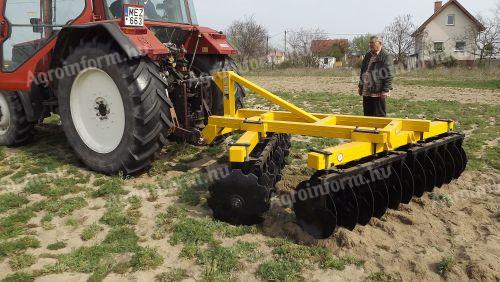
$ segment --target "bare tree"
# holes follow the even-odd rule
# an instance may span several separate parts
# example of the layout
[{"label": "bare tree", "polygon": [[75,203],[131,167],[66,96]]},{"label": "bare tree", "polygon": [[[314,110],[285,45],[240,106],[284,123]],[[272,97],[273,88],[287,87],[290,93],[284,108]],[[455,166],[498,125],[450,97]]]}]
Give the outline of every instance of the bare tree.
[{"label": "bare tree", "polygon": [[471,47],[472,54],[479,60],[479,63],[481,63],[486,59],[490,60],[500,54],[500,0],[491,18],[485,18],[478,14],[477,19],[484,25],[484,30],[481,30],[474,26],[466,30],[466,37],[469,41],[472,46]]},{"label": "bare tree", "polygon": [[228,39],[233,45],[236,48],[240,51],[240,55],[237,57],[240,62],[253,58],[257,58],[266,54],[266,41],[268,36],[268,32],[266,28],[256,22],[253,16],[248,16],[241,20],[234,21],[227,30]]},{"label": "bare tree", "polygon": [[408,14],[409,15],[398,16],[390,25],[385,28],[384,33],[384,43],[385,47],[389,52],[393,54],[396,59],[398,63],[403,61],[409,55],[413,49],[414,45],[414,38],[411,36],[415,29],[415,25],[413,21],[412,15]]},{"label": "bare tree", "polygon": [[310,67],[316,65],[316,60],[313,55],[311,49],[311,45],[312,41],[317,40],[322,40],[327,39],[327,33],[323,30],[318,28],[316,29],[301,29],[297,31],[291,31],[288,43],[292,51],[292,55],[290,59],[292,63],[299,64],[306,67]]}]

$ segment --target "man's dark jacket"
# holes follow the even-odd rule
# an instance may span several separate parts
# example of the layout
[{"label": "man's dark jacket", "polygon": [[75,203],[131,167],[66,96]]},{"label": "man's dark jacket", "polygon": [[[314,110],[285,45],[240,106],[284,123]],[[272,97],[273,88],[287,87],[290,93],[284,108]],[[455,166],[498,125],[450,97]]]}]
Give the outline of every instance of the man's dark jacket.
[{"label": "man's dark jacket", "polygon": [[[368,93],[372,94],[384,92],[388,92],[393,89],[392,84],[394,76],[394,68],[393,57],[386,51],[383,48],[378,55],[376,59],[372,64],[369,71],[370,74],[369,79],[369,84]],[[362,92],[364,85],[364,74],[367,70],[370,61],[373,55],[370,51],[365,56],[362,64],[359,85]]]}]

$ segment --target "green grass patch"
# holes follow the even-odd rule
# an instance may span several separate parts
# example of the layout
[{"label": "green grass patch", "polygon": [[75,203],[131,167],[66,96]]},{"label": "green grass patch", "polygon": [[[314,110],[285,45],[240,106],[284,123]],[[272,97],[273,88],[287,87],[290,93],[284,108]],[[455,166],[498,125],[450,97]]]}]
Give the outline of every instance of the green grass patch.
[{"label": "green grass patch", "polygon": [[299,263],[295,261],[291,261],[286,259],[279,259],[266,262],[260,265],[257,271],[257,275],[261,278],[266,281],[301,281],[305,281],[304,277],[301,274],[301,267]]},{"label": "green grass patch", "polygon": [[170,270],[171,271],[161,273],[156,275],[155,277],[155,281],[158,282],[179,282],[183,281],[189,277],[187,270],[182,268],[174,268]]},{"label": "green grass patch", "polygon": [[498,147],[487,147],[486,149],[485,158],[486,164],[491,167],[497,170],[500,170],[500,148]]},{"label": "green grass patch", "polygon": [[29,172],[25,170],[20,170],[18,171],[12,175],[11,175],[10,179],[16,183],[21,183],[28,174]]},{"label": "green grass patch", "polygon": [[145,270],[154,269],[163,264],[164,258],[158,253],[157,249],[147,247],[138,250],[134,255],[131,260],[131,265],[135,271],[141,270]]},{"label": "green grass patch", "polygon": [[72,218],[70,218],[66,220],[65,225],[68,226],[75,228],[81,223],[76,219]]},{"label": "green grass patch", "polygon": [[31,266],[36,263],[37,258],[33,255],[25,253],[21,253],[19,254],[14,255],[10,258],[9,263],[10,267],[14,270],[18,270],[26,268]]},{"label": "green grass patch", "polygon": [[81,184],[86,184],[88,181],[88,175],[83,177],[61,178],[46,177],[48,178],[36,178],[29,180],[25,187],[24,192],[32,194],[37,194],[49,197],[55,198],[65,196],[65,195],[78,193],[84,190],[86,188]]},{"label": "green grass patch", "polygon": [[423,79],[425,80],[417,79],[413,79],[409,80],[403,79],[397,79],[394,84],[416,86],[441,87],[461,88],[480,89],[492,89],[490,90],[500,89],[500,80],[441,80]]},{"label": "green grass patch", "polygon": [[114,177],[104,181],[99,187],[97,190],[92,193],[93,197],[105,197],[113,195],[115,196],[120,195],[124,195],[128,193],[127,191],[123,189],[123,186],[124,182],[121,176],[117,177]]},{"label": "green grass patch", "polygon": [[446,276],[447,274],[456,263],[456,261],[454,257],[452,256],[444,256],[438,264],[437,269],[438,274],[439,274],[442,276]]},{"label": "green grass patch", "polygon": [[364,265],[364,261],[352,256],[345,256],[337,258],[338,257],[329,256],[321,263],[321,267],[327,269],[335,269],[341,271],[345,270],[346,265],[354,265],[358,267],[362,267]]},{"label": "green grass patch", "polygon": [[6,239],[15,237],[23,234],[27,230],[26,223],[35,215],[32,208],[25,208],[16,211],[16,213],[0,219],[0,239]]},{"label": "green grass patch", "polygon": [[195,258],[200,251],[200,249],[197,244],[192,243],[188,243],[184,245],[178,257],[191,259]]},{"label": "green grass patch", "polygon": [[8,169],[3,169],[1,170],[0,171],[0,179],[5,178],[3,177],[9,176],[15,172],[14,170]]},{"label": "green grass patch", "polygon": [[250,257],[255,251],[257,246],[258,245],[246,242],[237,242],[234,246],[228,247],[216,246],[203,251],[199,252],[197,258],[197,262],[204,267],[204,279],[207,281],[227,281],[232,279],[231,274],[236,271],[242,269],[241,259]]},{"label": "green grass patch", "polygon": [[[100,244],[90,247],[81,247],[67,254],[52,256],[58,260],[56,264],[46,267],[44,274],[69,272],[92,273],[89,280],[96,281],[100,281],[106,277],[110,272],[124,273],[131,267],[138,269],[148,269],[153,268],[161,264],[159,261],[163,261],[156,252],[149,248],[143,248],[138,245],[139,239],[132,227],[121,226],[111,229],[105,238]],[[133,253],[132,259],[128,262],[116,263],[115,256],[123,253]]]},{"label": "green grass patch", "polygon": [[295,261],[304,266],[313,263],[317,263],[322,261],[329,255],[330,251],[325,248],[315,246],[311,246],[299,245],[292,242],[286,239],[278,239],[274,239],[266,243],[268,246],[273,248],[272,254],[278,259],[282,259],[291,260]]},{"label": "green grass patch", "polygon": [[4,194],[0,195],[0,213],[2,213],[8,210],[21,207],[29,202],[27,198],[23,195],[18,194],[14,193],[6,193],[8,194]]},{"label": "green grass patch", "polygon": [[429,195],[428,195],[430,200],[437,202],[445,203],[448,207],[451,207],[453,204],[453,200],[450,195],[446,194],[435,193],[433,192],[434,193],[429,193]]},{"label": "green grass patch", "polygon": [[117,226],[132,225],[136,225],[141,215],[138,210],[125,210],[125,206],[120,197],[112,197],[108,198],[106,205],[107,209],[100,221],[110,226]]},{"label": "green grass patch", "polygon": [[208,218],[199,219],[189,218],[182,218],[173,224],[171,230],[172,234],[170,240],[170,244],[175,245],[182,243],[186,244],[190,243],[197,244],[210,243],[214,243],[215,239],[214,237],[216,233],[224,237],[235,237],[244,235],[253,231],[252,227],[244,226],[234,226]]},{"label": "green grass patch", "polygon": [[132,210],[137,210],[141,208],[142,206],[142,198],[136,195],[129,197],[127,200],[130,206],[128,207]]},{"label": "green grass patch", "polygon": [[391,275],[387,273],[380,271],[378,272],[373,272],[368,275],[365,279],[364,281],[367,282],[387,282],[400,281]]},{"label": "green grass patch", "polygon": [[52,214],[61,217],[65,216],[70,215],[75,211],[83,208],[88,205],[87,201],[82,197],[74,197],[70,198],[55,200],[50,200],[44,201],[43,209]]},{"label": "green grass patch", "polygon": [[40,243],[35,237],[29,236],[6,242],[0,243],[0,258],[2,258],[11,254],[18,252],[23,251],[30,248],[38,248],[40,247]]},{"label": "green grass patch", "polygon": [[16,273],[8,275],[5,279],[2,280],[2,282],[30,282],[35,280],[35,277],[32,275],[26,272],[16,272]]},{"label": "green grass patch", "polygon": [[63,242],[64,241],[60,241],[52,244],[49,244],[47,247],[48,250],[58,250],[63,249],[67,247],[67,243]]},{"label": "green grass patch", "polygon": [[83,241],[87,241],[91,240],[95,238],[99,232],[103,231],[104,229],[103,227],[96,223],[94,223],[90,225],[83,230],[81,236],[80,236]]}]

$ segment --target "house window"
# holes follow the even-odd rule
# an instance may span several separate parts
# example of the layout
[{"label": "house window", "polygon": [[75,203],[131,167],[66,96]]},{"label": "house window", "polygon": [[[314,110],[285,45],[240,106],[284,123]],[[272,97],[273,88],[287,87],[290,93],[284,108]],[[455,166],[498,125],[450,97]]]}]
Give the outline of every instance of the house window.
[{"label": "house window", "polygon": [[324,58],[324,63],[325,65],[329,64],[329,58]]},{"label": "house window", "polygon": [[457,41],[456,44],[455,51],[458,52],[463,52],[465,51],[466,43],[467,42],[461,41]]},{"label": "house window", "polygon": [[434,51],[436,52],[440,52],[444,51],[444,43],[442,42],[434,42]]},{"label": "house window", "polygon": [[454,26],[455,24],[455,16],[453,13],[452,15],[448,15],[447,21],[447,25],[450,26]]}]

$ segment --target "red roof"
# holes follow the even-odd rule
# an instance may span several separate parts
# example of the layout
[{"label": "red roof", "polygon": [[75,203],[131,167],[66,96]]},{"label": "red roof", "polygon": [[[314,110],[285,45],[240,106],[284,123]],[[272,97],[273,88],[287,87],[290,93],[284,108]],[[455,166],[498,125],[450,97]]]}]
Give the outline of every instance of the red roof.
[{"label": "red roof", "polygon": [[426,21],[412,34],[412,36],[416,36],[417,35],[424,30],[427,25],[428,24],[451,4],[455,4],[466,16],[470,18],[472,22],[476,24],[478,26],[479,30],[484,31],[485,29],[484,25],[476,19],[473,15],[469,13],[467,9],[456,0],[450,0],[437,11]]},{"label": "red roof", "polygon": [[340,47],[341,51],[345,53],[348,47],[349,43],[348,39],[332,39],[330,40],[313,40],[311,43],[311,52],[316,55],[325,55],[331,52],[333,47],[336,46]]}]

